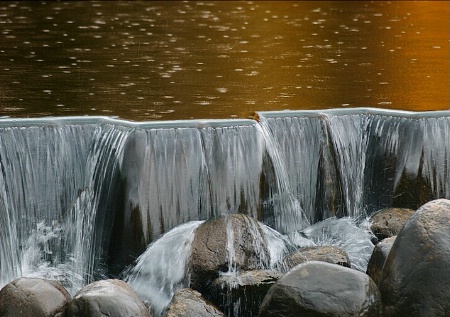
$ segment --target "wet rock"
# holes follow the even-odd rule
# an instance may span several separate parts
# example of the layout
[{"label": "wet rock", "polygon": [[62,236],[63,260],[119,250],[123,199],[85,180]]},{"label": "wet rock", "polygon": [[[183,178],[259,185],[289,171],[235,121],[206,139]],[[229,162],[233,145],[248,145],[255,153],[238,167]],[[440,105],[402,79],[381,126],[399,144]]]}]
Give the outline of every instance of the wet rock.
[{"label": "wet rock", "polygon": [[203,299],[200,293],[192,289],[185,288],[177,291],[174,295],[171,302],[168,307],[164,316],[167,317],[225,317],[225,315],[212,304]]},{"label": "wet rock", "polygon": [[250,270],[261,269],[268,266],[270,258],[265,240],[259,223],[255,220],[243,214],[233,214],[227,216],[205,222],[196,229],[194,238],[189,266],[191,277],[191,287],[203,293],[207,292],[212,281],[219,277],[219,272],[227,272],[231,267],[235,270]]},{"label": "wet rock", "polygon": [[64,287],[55,281],[51,281],[38,278],[19,278],[6,285],[0,292],[0,316],[5,317],[59,317],[65,316],[67,305],[70,300],[70,295]]},{"label": "wet rock", "polygon": [[110,279],[111,280],[103,280],[92,283],[80,290],[73,298],[68,307],[67,314],[68,317],[98,317],[111,316],[144,317],[150,317],[151,315],[148,309],[139,297],[129,285],[122,281]]},{"label": "wet rock", "polygon": [[244,316],[248,317],[257,316],[261,304],[270,287],[283,275],[281,273],[268,270],[254,270],[223,275],[212,282],[211,301],[215,304],[229,317],[237,317]]},{"label": "wet rock", "polygon": [[450,293],[449,289],[450,281],[450,201],[445,199],[438,199],[425,204],[414,213],[405,224],[394,243],[384,266],[379,286],[384,306],[384,316],[450,316]]},{"label": "wet rock", "polygon": [[345,267],[351,267],[350,260],[346,251],[340,248],[333,246],[313,246],[299,249],[290,254],[283,259],[282,267],[284,267],[284,271],[287,271],[299,264],[303,263],[307,261],[322,261],[330,263],[335,264],[341,265]]},{"label": "wet rock", "polygon": [[380,242],[376,245],[369,261],[366,273],[372,278],[374,282],[378,285],[381,279],[382,270],[391,249],[394,243],[397,236],[386,238]]},{"label": "wet rock", "polygon": [[371,224],[370,229],[380,241],[386,238],[391,237],[397,235],[405,223],[408,219],[415,211],[415,210],[403,208],[386,208],[379,211],[372,215],[370,220]]},{"label": "wet rock", "polygon": [[333,264],[320,261],[309,261],[295,267],[278,280],[269,290],[262,304],[259,315],[261,317],[275,316],[279,317],[288,316],[343,316],[380,316],[381,304],[378,288],[369,276],[356,270]]}]

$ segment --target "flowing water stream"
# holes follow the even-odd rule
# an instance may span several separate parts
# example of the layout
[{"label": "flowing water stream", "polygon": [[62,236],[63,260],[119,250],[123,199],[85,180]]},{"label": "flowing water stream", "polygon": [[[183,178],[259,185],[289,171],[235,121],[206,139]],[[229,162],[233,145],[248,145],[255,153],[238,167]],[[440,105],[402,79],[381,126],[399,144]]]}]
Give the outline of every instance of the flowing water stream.
[{"label": "flowing water stream", "polygon": [[[449,113],[443,111],[418,113],[358,108],[344,110],[259,112],[257,120],[215,120],[169,121],[136,123],[105,117],[85,117],[0,120],[0,227],[0,281],[2,286],[20,276],[40,276],[61,281],[73,294],[85,284],[95,280],[118,276],[126,280],[161,313],[176,289],[186,285],[186,264],[194,230],[202,221],[235,213],[243,213],[259,221],[253,239],[269,244],[270,259],[264,259],[264,267],[273,268],[288,251],[305,245],[336,245],[346,250],[355,269],[364,270],[373,247],[367,228],[366,218],[379,209],[392,206],[414,208],[434,198],[450,198],[449,163]],[[152,298],[155,288],[161,290],[161,298]],[[233,259],[233,249],[229,243],[228,254]],[[229,240],[235,234],[229,227]],[[180,261],[169,261],[171,257],[178,257]],[[235,271],[230,260],[230,273]]]},{"label": "flowing water stream", "polygon": [[[259,221],[253,239],[268,245],[270,256],[263,265],[278,270],[279,259],[298,246],[335,244],[348,252],[354,269],[364,270],[372,247],[366,218],[378,210],[389,206],[416,208],[432,198],[450,198],[449,112],[443,111],[418,113],[401,111],[445,110],[449,108],[449,2],[442,1],[177,1],[35,2],[5,1],[0,6],[0,287],[20,276],[39,276],[61,281],[72,295],[90,281],[117,276],[128,281],[160,314],[177,288],[187,285],[186,264],[195,227],[209,219],[241,212]],[[236,234],[228,227],[228,256],[233,259],[232,237]],[[365,106],[392,109],[397,111],[356,108]],[[228,274],[237,274],[231,260]],[[180,261],[169,261],[176,254]]]}]

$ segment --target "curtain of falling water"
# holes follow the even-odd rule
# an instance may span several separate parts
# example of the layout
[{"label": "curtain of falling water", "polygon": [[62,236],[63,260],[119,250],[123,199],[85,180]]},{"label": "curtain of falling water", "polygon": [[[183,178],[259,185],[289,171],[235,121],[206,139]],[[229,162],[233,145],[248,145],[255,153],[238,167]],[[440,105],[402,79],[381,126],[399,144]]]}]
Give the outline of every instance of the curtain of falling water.
[{"label": "curtain of falling water", "polygon": [[137,220],[142,226],[142,239],[147,243],[161,234],[182,223],[192,220],[206,219],[231,213],[241,212],[257,218],[260,207],[259,181],[261,172],[261,162],[264,149],[264,142],[256,132],[256,126],[254,124],[241,126],[192,128],[161,128],[137,129],[125,144],[125,156],[121,167],[125,180],[125,222]]},{"label": "curtain of falling water", "polygon": [[[31,233],[39,234],[39,228],[47,227],[50,232],[40,232],[42,238],[46,235],[50,238],[52,228],[58,229],[68,210],[78,193],[84,186],[85,166],[87,159],[92,133],[94,126],[86,125],[37,125],[21,127],[1,125],[0,130],[0,164],[1,168],[0,179],[0,225],[1,229],[0,250],[0,284],[2,285],[13,278],[37,269],[42,262],[26,259],[28,242]],[[63,238],[60,232],[56,232],[51,239],[43,240],[40,247],[41,255],[45,259],[45,255],[52,251],[52,244],[60,243]]]},{"label": "curtain of falling water", "polygon": [[268,131],[278,147],[277,154],[284,163],[286,170],[286,179],[289,183],[289,188],[302,207],[310,223],[338,214],[343,214],[339,209],[339,188],[336,184],[337,180],[335,165],[330,149],[331,149],[328,131],[324,126],[323,117],[299,117],[295,116],[283,117],[273,117],[260,115],[261,124]]},{"label": "curtain of falling water", "polygon": [[66,251],[70,252],[68,262],[70,266],[70,271],[78,280],[74,279],[75,284],[71,288],[73,293],[87,283],[99,278],[103,278],[107,272],[107,263],[109,248],[109,241],[117,210],[119,201],[117,195],[120,189],[120,181],[119,164],[122,157],[124,143],[131,129],[110,125],[101,125],[95,130],[90,154],[86,163],[85,189],[83,188],[66,218]]},{"label": "curtain of falling water", "polygon": [[449,147],[450,141],[450,117],[442,117],[440,118],[432,118],[426,119],[424,118],[420,120],[420,126],[423,133],[423,152],[422,175],[428,182],[430,184],[432,195],[437,198],[446,198],[450,197],[450,186],[449,182],[450,176],[450,151]]},{"label": "curtain of falling water", "polygon": [[353,218],[366,214],[365,210],[365,203],[363,199],[365,168],[368,143],[370,136],[368,132],[372,117],[364,115],[349,115],[347,116],[332,116],[327,118],[326,122],[329,128],[339,168],[337,169],[340,175],[342,191],[345,197],[344,203],[347,211],[347,215]]},{"label": "curtain of falling water", "polygon": [[117,223],[123,224],[117,237],[111,237],[119,248],[128,252],[118,251],[113,260],[118,267],[130,264],[130,254],[135,257],[139,256],[149,243],[171,229],[187,221],[208,219],[232,213],[243,213],[263,221],[273,217],[273,209],[265,207],[263,193],[260,188],[261,176],[264,172],[263,157],[266,150],[265,138],[259,132],[257,122],[250,120],[246,120],[235,124],[231,122],[224,126],[212,122],[204,124],[178,127],[168,124],[157,127],[151,125],[138,127],[129,136],[124,147],[124,156],[121,166],[121,175],[123,175],[123,212],[118,217]]},{"label": "curtain of falling water", "polygon": [[312,222],[326,218],[331,214],[324,206],[343,205],[350,216],[363,217],[381,208],[394,205],[413,208],[430,199],[440,197],[450,198],[448,134],[449,121],[448,114],[422,115],[363,110],[353,110],[343,113],[330,111],[317,113],[261,114],[261,126],[250,120],[237,124],[230,122],[220,125],[196,124],[175,126],[137,125],[119,121],[107,125],[100,120],[87,123],[82,119],[55,123],[2,121],[0,127],[0,214],[1,234],[0,265],[2,284],[22,274],[61,275],[71,287],[121,270],[152,241],[175,226],[191,220],[201,220],[240,211],[267,223],[273,222],[274,229],[284,232],[303,227],[301,207],[306,206],[307,218]]},{"label": "curtain of falling water", "polygon": [[289,176],[286,169],[284,158],[280,154],[280,150],[278,149],[278,145],[274,140],[272,133],[266,121],[262,120],[260,122],[260,132],[263,136],[265,140],[267,153],[270,158],[274,172],[274,177],[273,181],[276,185],[271,193],[271,199],[274,206],[275,228],[282,233],[291,233],[297,230],[299,230],[309,225],[309,221],[298,199],[293,195],[289,180]]},{"label": "curtain of falling water", "polygon": [[434,197],[448,197],[448,177],[447,148],[449,119],[443,114],[441,118],[431,115],[414,115],[410,113],[385,113],[378,111],[351,110],[347,111],[320,111],[264,112],[259,114],[262,125],[266,125],[272,135],[288,171],[286,175],[295,198],[299,200],[311,223],[335,215],[340,216],[347,215],[361,219],[380,209],[394,205],[402,207],[416,208],[422,203]]}]

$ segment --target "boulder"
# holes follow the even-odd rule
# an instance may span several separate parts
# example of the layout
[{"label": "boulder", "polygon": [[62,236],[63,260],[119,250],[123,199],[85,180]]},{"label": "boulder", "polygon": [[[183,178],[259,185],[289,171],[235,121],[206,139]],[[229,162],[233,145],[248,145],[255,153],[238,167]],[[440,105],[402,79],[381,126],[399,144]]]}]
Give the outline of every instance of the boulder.
[{"label": "boulder", "polygon": [[342,316],[380,316],[381,306],[380,295],[377,287],[369,276],[359,271],[338,265],[320,261],[309,261],[295,267],[278,280],[270,289],[263,302],[259,313],[259,317],[310,316],[331,316],[335,317]]},{"label": "boulder", "polygon": [[374,249],[370,259],[368,265],[366,273],[372,278],[374,282],[378,285],[381,279],[382,270],[391,249],[394,243],[397,236],[386,238],[377,244]]},{"label": "boulder", "polygon": [[38,278],[27,278],[23,277],[15,280],[6,285],[0,292],[0,316],[5,317],[54,317],[65,316],[67,305],[70,300],[70,296],[66,289],[60,284],[54,281],[46,280]]},{"label": "boulder", "polygon": [[261,269],[267,267],[270,262],[270,257],[260,224],[254,219],[242,214],[234,214],[211,220],[203,223],[196,229],[192,245],[191,257],[189,263],[189,269],[191,280],[191,287],[203,293],[208,292],[209,287],[213,280],[217,278],[221,272]]},{"label": "boulder", "polygon": [[341,265],[345,267],[351,267],[350,260],[345,250],[334,246],[313,246],[299,249],[288,255],[283,259],[283,266],[285,271],[287,271],[299,264],[303,263],[307,261],[322,261],[335,264]]},{"label": "boulder", "polygon": [[144,317],[151,317],[150,312],[143,302],[130,286],[124,282],[119,280],[110,279],[98,281],[90,284],[78,291],[68,306],[67,317],[98,317],[111,316]]},{"label": "boulder", "polygon": [[192,289],[185,288],[176,291],[164,315],[166,317],[225,317],[225,315],[212,304],[203,299],[200,293]]},{"label": "boulder", "polygon": [[244,316],[248,317],[257,316],[261,304],[270,287],[282,276],[282,273],[268,270],[254,270],[252,271],[245,271],[223,275],[213,281],[211,291],[211,301],[215,304],[229,317],[237,317]]},{"label": "boulder", "polygon": [[371,221],[370,229],[378,239],[380,241],[386,238],[391,237],[397,235],[405,223],[408,219],[415,211],[411,209],[401,208],[386,208],[377,212],[371,216],[370,223]]},{"label": "boulder", "polygon": [[384,306],[384,316],[450,316],[450,200],[439,199],[427,203],[418,209],[407,221],[398,235],[392,247],[383,269],[379,286]]}]

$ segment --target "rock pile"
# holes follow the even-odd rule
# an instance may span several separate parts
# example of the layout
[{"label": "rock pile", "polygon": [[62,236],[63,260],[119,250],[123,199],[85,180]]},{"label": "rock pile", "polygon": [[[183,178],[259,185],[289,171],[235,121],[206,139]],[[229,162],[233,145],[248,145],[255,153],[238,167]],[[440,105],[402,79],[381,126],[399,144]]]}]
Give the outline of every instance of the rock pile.
[{"label": "rock pile", "polygon": [[[329,246],[302,248],[286,252],[282,265],[274,264],[271,258],[271,250],[257,221],[241,214],[207,221],[196,229],[188,271],[192,277],[190,285],[175,292],[172,301],[162,315],[167,317],[184,316],[250,316],[270,317],[276,316],[450,316],[450,200],[440,199],[427,203],[412,214],[407,210],[383,211],[373,216],[374,222],[382,220],[386,234],[377,233],[379,241],[372,254],[366,273],[350,268],[350,261],[344,250]],[[118,280],[107,280],[95,282],[82,289],[72,298],[62,286],[55,282],[32,278],[20,278],[5,286],[0,292],[0,316],[70,317],[83,316],[151,316],[150,310],[127,284]]]},{"label": "rock pile", "polygon": [[450,293],[449,289],[450,281],[450,200],[440,199],[428,203],[419,208],[408,220],[398,234],[384,265],[379,286],[384,306],[384,316],[450,316]]},{"label": "rock pile", "polygon": [[6,285],[0,292],[0,316],[5,317],[95,317],[113,316],[151,317],[150,311],[138,296],[125,282],[118,280],[103,280],[92,283],[83,288],[72,298],[64,287],[59,283],[39,278],[25,278],[24,277],[15,280]]}]

